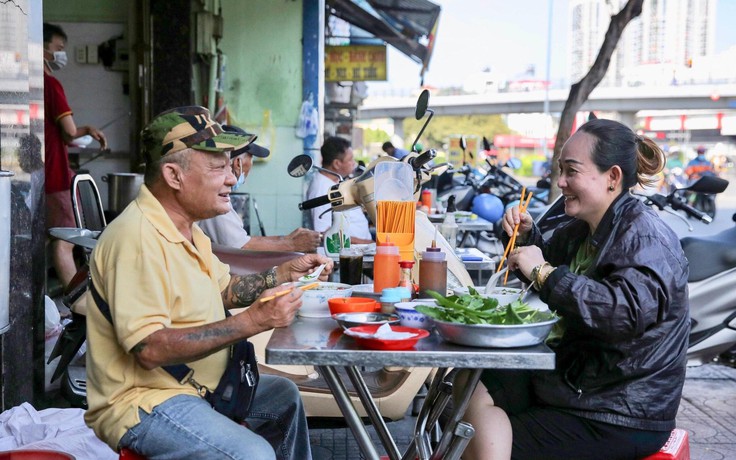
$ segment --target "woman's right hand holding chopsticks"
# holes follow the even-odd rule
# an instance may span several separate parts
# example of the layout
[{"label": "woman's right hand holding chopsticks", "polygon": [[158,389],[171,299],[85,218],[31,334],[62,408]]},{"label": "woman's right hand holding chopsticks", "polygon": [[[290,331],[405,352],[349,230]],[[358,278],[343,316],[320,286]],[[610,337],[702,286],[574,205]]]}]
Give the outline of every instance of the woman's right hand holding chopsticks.
[{"label": "woman's right hand holding chopsticks", "polygon": [[529,213],[520,211],[519,206],[516,206],[508,209],[505,213],[502,220],[502,225],[505,232],[511,237],[513,234],[514,229],[517,224],[519,225],[517,233],[517,238],[521,235],[523,235],[531,231],[533,221]]}]

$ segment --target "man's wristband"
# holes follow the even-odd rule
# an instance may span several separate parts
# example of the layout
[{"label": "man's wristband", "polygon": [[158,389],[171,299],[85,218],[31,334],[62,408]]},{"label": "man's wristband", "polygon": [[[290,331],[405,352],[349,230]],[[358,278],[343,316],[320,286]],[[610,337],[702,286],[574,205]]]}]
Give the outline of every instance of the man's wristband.
[{"label": "man's wristband", "polygon": [[266,283],[266,288],[269,289],[278,286],[277,273],[276,274],[277,266],[275,266],[270,269],[266,271],[265,281]]}]

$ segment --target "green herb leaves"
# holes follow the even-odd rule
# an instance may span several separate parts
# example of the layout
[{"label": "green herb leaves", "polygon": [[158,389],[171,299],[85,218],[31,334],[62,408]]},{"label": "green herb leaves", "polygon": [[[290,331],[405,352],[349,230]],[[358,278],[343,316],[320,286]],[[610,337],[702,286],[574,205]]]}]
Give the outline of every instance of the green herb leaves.
[{"label": "green herb leaves", "polygon": [[438,306],[421,305],[417,306],[416,310],[432,318],[442,321],[466,324],[480,324],[509,325],[528,324],[550,320],[557,315],[548,311],[540,311],[521,301],[517,300],[505,306],[499,306],[496,299],[483,297],[474,289],[470,286],[469,294],[461,296],[456,295],[445,297],[434,291],[428,291],[429,295],[437,301]]}]

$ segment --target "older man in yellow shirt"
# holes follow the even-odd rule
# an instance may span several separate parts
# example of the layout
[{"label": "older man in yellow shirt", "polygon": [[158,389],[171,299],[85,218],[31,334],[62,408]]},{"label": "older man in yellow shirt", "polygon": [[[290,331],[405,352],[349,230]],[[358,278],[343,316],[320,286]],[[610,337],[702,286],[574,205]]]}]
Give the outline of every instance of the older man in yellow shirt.
[{"label": "older man in yellow shirt", "polygon": [[[230,459],[311,458],[305,416],[296,386],[285,378],[262,375],[244,427],[215,411],[192,384],[176,380],[162,367],[185,363],[193,370],[196,382],[211,390],[216,388],[228,361],[228,346],[271,328],[289,325],[301,304],[301,290],[265,302],[257,300],[290,287],[280,285],[308,273],[323,262],[331,272],[332,262],[316,254],[303,256],[260,274],[230,277],[229,268],[212,254],[210,241],[194,222],[228,212],[230,189],[236,182],[229,163],[229,151],[247,144],[251,138],[224,133],[203,107],[182,107],[158,115],[142,133],[147,165],[145,181],[138,196],[104,231],[93,254],[90,267],[93,285],[100,296],[88,313],[87,391],[89,408],[84,417],[97,435],[114,449],[129,448],[149,458],[226,458]],[[226,317],[224,310],[251,305],[243,313]],[[103,314],[104,305],[109,305],[110,322]]]}]

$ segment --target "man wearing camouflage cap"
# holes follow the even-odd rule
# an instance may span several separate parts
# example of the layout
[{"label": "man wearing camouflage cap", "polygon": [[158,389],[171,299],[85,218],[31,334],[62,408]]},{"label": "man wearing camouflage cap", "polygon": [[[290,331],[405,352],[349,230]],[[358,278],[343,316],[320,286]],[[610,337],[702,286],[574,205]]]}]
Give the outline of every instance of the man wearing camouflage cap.
[{"label": "man wearing camouflage cap", "polygon": [[[214,243],[246,250],[315,252],[321,241],[320,233],[306,228],[298,228],[288,235],[276,236],[250,236],[244,228],[241,217],[231,205],[230,211],[226,214],[198,222],[199,226],[211,240]],[[231,154],[231,166],[234,174],[238,179],[237,188],[243,185],[252,167],[253,157],[264,158],[270,156],[270,151],[266,148],[252,142],[243,148],[234,150]],[[223,125],[224,132],[237,133],[250,137],[243,129],[236,126]]]},{"label": "man wearing camouflage cap", "polygon": [[[262,374],[245,427],[216,412],[190,383],[180,383],[161,367],[185,362],[194,372],[195,381],[213,391],[226,366],[229,345],[261,332],[290,324],[301,303],[301,289],[265,302],[257,300],[291,287],[280,285],[312,271],[317,265],[328,263],[322,279],[333,269],[330,260],[315,254],[305,255],[260,274],[230,277],[229,268],[212,254],[210,241],[194,223],[229,211],[229,192],[236,181],[229,164],[229,151],[247,145],[253,138],[224,132],[203,107],[182,107],[159,114],[142,132],[143,152],[146,158],[146,174],[139,195],[103,232],[92,254],[90,268],[92,283],[101,300],[88,310],[87,398],[89,407],[84,418],[98,436],[114,449],[129,448],[149,458],[311,459],[305,415],[296,386],[287,379]],[[246,311],[226,318],[224,309],[250,306]],[[99,310],[109,304],[111,322]]]}]

